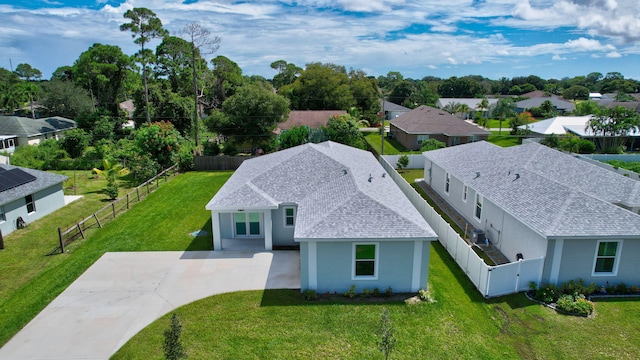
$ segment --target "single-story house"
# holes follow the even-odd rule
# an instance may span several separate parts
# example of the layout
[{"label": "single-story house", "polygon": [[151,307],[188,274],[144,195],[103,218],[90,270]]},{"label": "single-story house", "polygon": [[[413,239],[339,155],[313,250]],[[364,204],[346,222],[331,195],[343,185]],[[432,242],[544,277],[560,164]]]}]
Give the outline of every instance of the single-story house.
[{"label": "single-story house", "polygon": [[[450,104],[463,104],[468,106],[470,110],[468,114],[466,114],[467,117],[473,119],[476,113],[481,111],[479,105],[483,99],[481,98],[441,98],[437,100],[435,106],[441,109]],[[488,117],[492,117],[492,111],[496,104],[498,103],[499,99],[495,98],[486,98],[489,104],[489,108],[482,110],[482,112],[486,111]]]},{"label": "single-story house", "polygon": [[571,102],[562,99],[558,97],[550,96],[552,97],[541,97],[524,100],[515,103],[515,110],[518,114],[526,111],[532,108],[537,108],[541,106],[545,101],[550,101],[557,112],[561,114],[567,112],[571,112],[575,110],[575,105]]},{"label": "single-story house", "polygon": [[205,207],[212,213],[213,245],[214,251],[224,250],[227,239],[243,240],[256,239],[264,243],[264,249],[300,246],[301,290],[311,289],[321,292],[343,292],[355,284],[357,291],[392,288],[396,292],[414,292],[427,287],[430,241],[436,240],[436,234],[370,152],[327,141],[319,144],[309,143],[245,161]]},{"label": "single-story house", "polygon": [[456,117],[443,110],[423,105],[390,121],[390,129],[391,137],[395,139],[406,148],[410,150],[419,150],[423,141],[431,138],[444,142],[447,146],[451,146],[488,139],[490,132]]},{"label": "single-story house", "polygon": [[305,126],[310,129],[318,129],[327,125],[328,122],[331,117],[339,115],[346,114],[346,110],[292,110],[289,114],[288,118],[285,122],[279,123],[274,131],[276,134],[280,134],[281,132],[289,130],[296,126]]},{"label": "single-story house", "polygon": [[384,117],[387,121],[395,118],[407,112],[411,111],[411,109],[385,100],[381,100],[381,109],[384,113]]},{"label": "single-story house", "polygon": [[50,117],[39,119],[33,119],[24,117],[12,116],[0,116],[0,135],[9,135],[17,137],[17,142],[14,146],[34,145],[38,144],[42,141],[48,139],[61,139],[66,131],[76,128],[75,121],[61,117]]},{"label": "single-story house", "polygon": [[527,129],[530,131],[530,135],[534,137],[542,137],[553,134],[558,135],[566,135],[571,129],[582,128],[583,132],[593,115],[587,115],[585,116],[560,116],[547,119],[536,122],[526,125],[519,126],[520,129]]},{"label": "single-story house", "polygon": [[640,284],[640,267],[637,260],[640,250],[640,182],[536,143],[529,143],[504,149],[486,141],[449,148],[425,152],[425,181],[474,227],[485,232],[487,239],[510,260],[544,258],[544,265],[540,275],[541,283],[559,284],[580,278],[588,283],[593,282],[599,285],[610,283]]},{"label": "single-story house", "polygon": [[7,235],[18,228],[19,219],[28,224],[64,206],[63,183],[68,177],[42,171],[8,165],[0,165],[0,229],[3,235]]},{"label": "single-story house", "polygon": [[595,92],[590,92],[589,95],[589,100],[596,101],[601,100],[603,96],[601,93]]}]

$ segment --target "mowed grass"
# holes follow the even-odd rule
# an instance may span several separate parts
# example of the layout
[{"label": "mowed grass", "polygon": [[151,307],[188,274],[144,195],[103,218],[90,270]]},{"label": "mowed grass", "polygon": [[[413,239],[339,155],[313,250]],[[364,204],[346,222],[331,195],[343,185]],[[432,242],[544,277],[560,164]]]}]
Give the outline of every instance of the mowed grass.
[{"label": "mowed grass", "polygon": [[[410,151],[405,148],[396,140],[385,137],[384,144],[384,155],[411,154],[417,154],[422,153],[419,151]],[[378,133],[369,132],[364,134],[365,139],[370,146],[379,154],[381,153],[382,149],[381,135]]]},{"label": "mowed grass", "polygon": [[[640,300],[614,300],[597,302],[595,318],[586,318],[561,315],[552,310],[530,301],[522,293],[488,300],[484,299],[446,251],[437,241],[431,247],[429,287],[436,301],[432,304],[406,305],[402,302],[382,303],[363,300],[305,301],[296,290],[275,290],[240,292],[213,296],[176,309],[183,326],[182,341],[190,358],[199,359],[383,359],[377,347],[380,314],[383,307],[388,309],[396,329],[397,348],[391,357],[395,359],[602,359],[640,359],[640,337],[637,331],[640,327]],[[163,332],[168,328],[171,314],[167,314],[138,333],[114,355],[112,359],[163,359]],[[423,176],[421,170],[405,170],[402,175],[411,180]]]},{"label": "mowed grass", "polygon": [[[57,223],[72,222],[93,212],[108,203],[102,201],[105,196],[99,193],[102,184],[90,182],[84,185],[91,187],[83,189],[88,196],[32,224],[24,231],[10,234],[5,240],[6,248],[0,252],[0,346],[5,343],[90,266],[105,252],[117,251],[170,250],[196,250],[211,249],[210,235],[193,238],[189,233],[202,229],[210,231],[210,213],[204,209],[205,205],[230,176],[232,172],[203,172],[183,174],[173,178],[145,199],[102,229],[95,231],[85,240],[78,240],[66,249],[70,251],[65,254],[46,256],[57,244]],[[91,191],[98,192],[96,198],[92,200]]]},{"label": "mowed grass", "polygon": [[489,135],[488,142],[489,142],[502,147],[506,147],[515,146],[521,144],[521,140],[518,136],[514,136],[509,134],[509,128],[505,132],[504,128],[501,134],[497,131],[491,131],[493,135]]}]

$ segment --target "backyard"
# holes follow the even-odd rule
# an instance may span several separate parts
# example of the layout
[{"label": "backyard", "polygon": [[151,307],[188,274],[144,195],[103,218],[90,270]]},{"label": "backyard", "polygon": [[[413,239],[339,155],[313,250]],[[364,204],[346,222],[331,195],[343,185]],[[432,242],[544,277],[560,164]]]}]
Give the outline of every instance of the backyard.
[{"label": "backyard", "polygon": [[[383,358],[378,350],[376,333],[382,307],[388,308],[396,328],[397,348],[392,358],[530,358],[640,358],[639,319],[640,302],[633,300],[598,301],[594,318],[564,316],[530,301],[521,293],[485,301],[439,243],[433,242],[431,250],[429,285],[436,302],[409,306],[401,302],[369,302],[365,299],[349,299],[313,302],[304,300],[296,290],[257,291],[225,294],[203,299],[176,310],[184,326],[182,340],[191,358]],[[84,241],[78,241],[65,255],[43,256],[56,245],[55,227],[63,210],[71,209],[71,205],[38,223],[31,224],[27,231],[43,231],[38,238],[23,231],[5,238],[7,249],[0,251],[0,270],[3,274],[0,300],[0,344],[3,344],[104,253],[110,251],[197,250],[211,249],[210,236],[192,238],[191,231],[210,228],[210,215],[203,207],[230,176],[231,172],[192,172],[178,176],[162,186],[145,200]],[[114,359],[162,358],[163,331],[169,326],[169,313],[134,337],[115,355]],[[16,268],[17,263],[23,268],[34,268],[28,279],[22,279],[22,270]],[[18,247],[30,242],[29,255],[23,259]],[[420,171],[407,173],[414,177],[421,177]]]}]

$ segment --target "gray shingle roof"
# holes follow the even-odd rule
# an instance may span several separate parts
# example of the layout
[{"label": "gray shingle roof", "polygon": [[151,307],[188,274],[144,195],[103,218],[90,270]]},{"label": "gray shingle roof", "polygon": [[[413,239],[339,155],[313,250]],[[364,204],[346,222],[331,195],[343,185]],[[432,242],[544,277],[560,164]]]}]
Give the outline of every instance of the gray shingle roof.
[{"label": "gray shingle roof", "polygon": [[411,134],[443,134],[449,136],[489,135],[491,133],[452,115],[443,110],[423,105],[409,112],[403,114],[390,121],[390,123],[405,132]]},{"label": "gray shingle roof", "polygon": [[538,98],[533,98],[525,100],[520,101],[516,103],[516,107],[523,109],[529,109],[535,107],[540,107],[544,101],[550,101],[556,109],[567,111],[571,111],[575,110],[575,105],[572,103],[561,99],[557,97],[536,97]]},{"label": "gray shingle roof", "polygon": [[68,177],[60,175],[37,170],[8,165],[4,165],[0,164],[0,168],[8,170],[15,168],[19,168],[25,172],[36,177],[36,180],[20,186],[0,192],[0,206],[11,202],[15,200],[26,196],[60,183],[68,179]]},{"label": "gray shingle roof", "polygon": [[61,117],[51,117],[39,119],[33,119],[24,117],[12,116],[0,116],[0,134],[7,135],[16,135],[22,137],[28,137],[46,133],[50,133],[62,130],[71,129],[76,127],[76,123],[72,120]]},{"label": "gray shingle roof", "polygon": [[239,209],[275,209],[282,203],[294,203],[298,205],[294,238],[299,239],[417,239],[435,239],[437,235],[426,222],[376,160],[371,153],[333,142],[326,142],[319,144],[306,144],[245,161],[206,206],[208,210],[232,211]]},{"label": "gray shingle roof", "polygon": [[544,236],[551,237],[620,236],[640,236],[640,216],[613,204],[640,205],[640,182],[635,181],[536,143],[507,148],[501,148],[486,142],[477,142],[423,153],[426,158],[439,165],[453,176],[461,180],[523,223]]}]

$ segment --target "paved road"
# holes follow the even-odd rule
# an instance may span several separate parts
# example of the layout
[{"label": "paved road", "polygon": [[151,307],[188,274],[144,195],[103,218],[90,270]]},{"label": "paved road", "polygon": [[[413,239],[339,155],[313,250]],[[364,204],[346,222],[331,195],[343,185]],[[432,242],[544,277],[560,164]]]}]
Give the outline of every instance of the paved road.
[{"label": "paved road", "polygon": [[159,317],[182,305],[216,294],[244,290],[256,290],[268,288],[300,288],[299,253],[295,251],[252,252],[248,251],[196,251],[192,252],[156,252],[108,253],[104,255],[38,315],[0,350],[0,359],[107,359],[134,335]]}]

